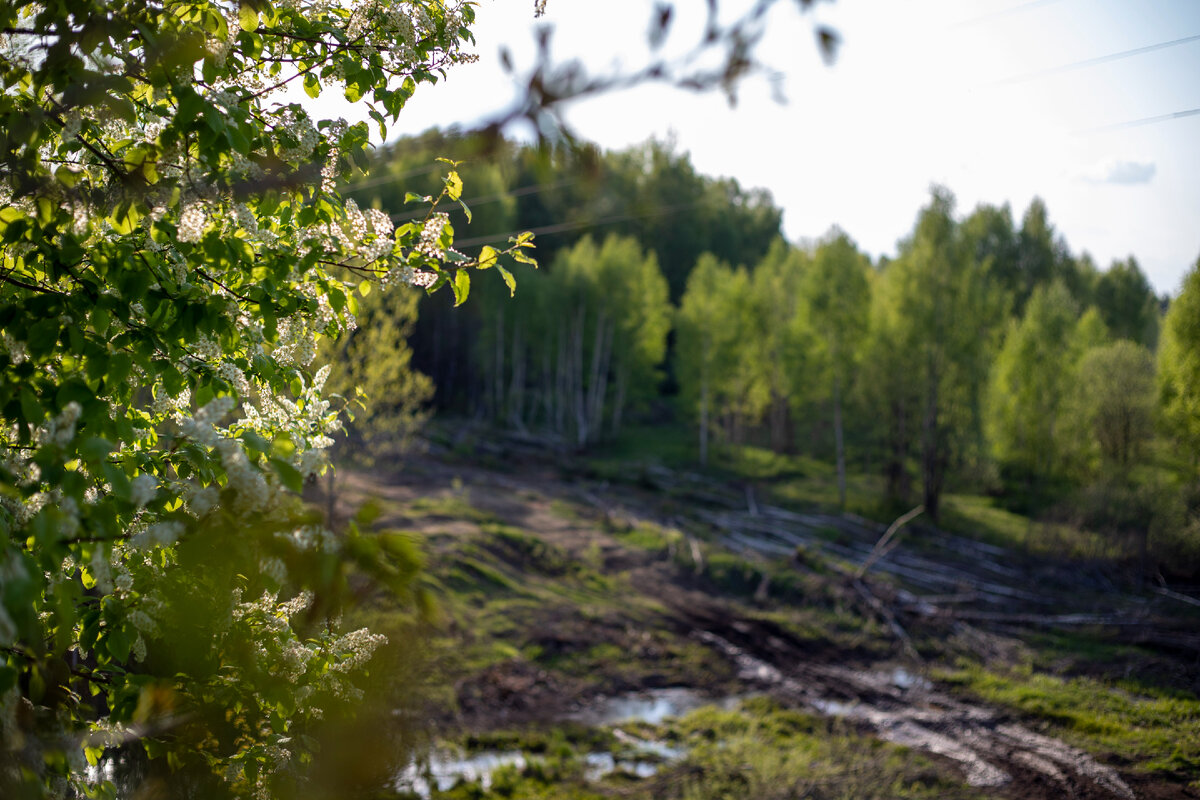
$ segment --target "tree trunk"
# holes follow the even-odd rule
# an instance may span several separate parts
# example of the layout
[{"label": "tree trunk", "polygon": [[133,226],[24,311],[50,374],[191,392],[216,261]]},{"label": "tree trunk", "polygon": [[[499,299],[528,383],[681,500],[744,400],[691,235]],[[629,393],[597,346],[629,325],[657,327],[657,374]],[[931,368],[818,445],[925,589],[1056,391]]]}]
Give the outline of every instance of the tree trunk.
[{"label": "tree trunk", "polygon": [[587,393],[586,413],[588,420],[588,442],[600,438],[603,419],[604,402],[607,389],[608,372],[612,340],[613,327],[608,325],[607,315],[601,312],[597,318],[593,349],[589,383]]},{"label": "tree trunk", "polygon": [[518,321],[514,321],[514,328],[512,340],[511,367],[511,379],[508,394],[508,417],[510,424],[519,427],[524,427],[524,406],[526,363],[526,355],[523,345],[521,334],[521,327]]},{"label": "tree trunk", "polygon": [[505,399],[504,394],[504,369],[505,365],[504,352],[504,333],[503,312],[502,308],[497,310],[496,315],[495,369],[494,378],[494,401],[492,418],[498,421],[504,418]]},{"label": "tree trunk", "polygon": [[588,420],[586,404],[584,365],[584,352],[583,345],[586,310],[581,306],[576,317],[572,338],[573,349],[572,367],[571,372],[573,385],[572,389],[575,417],[577,446],[582,447],[588,441]]},{"label": "tree trunk", "polygon": [[936,370],[930,365],[923,428],[922,469],[924,506],[933,521],[938,522],[940,512],[939,503],[943,477],[940,437],[938,427],[938,378]]},{"label": "tree trunk", "polygon": [[614,437],[618,435],[621,426],[628,381],[628,377],[625,369],[618,369],[617,374],[616,389],[612,412],[612,433]]},{"label": "tree trunk", "polygon": [[846,471],[840,391],[840,377],[835,373],[833,391],[837,474],[839,498],[839,509],[844,510],[846,506]]}]

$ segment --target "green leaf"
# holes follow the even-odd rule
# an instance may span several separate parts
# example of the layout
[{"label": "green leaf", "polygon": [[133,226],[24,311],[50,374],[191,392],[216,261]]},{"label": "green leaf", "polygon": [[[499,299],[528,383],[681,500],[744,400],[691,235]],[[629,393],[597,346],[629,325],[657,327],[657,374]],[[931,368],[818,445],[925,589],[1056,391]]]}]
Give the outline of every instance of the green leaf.
[{"label": "green leaf", "polygon": [[291,464],[278,458],[270,458],[270,464],[285,486],[292,491],[298,493],[302,491],[304,479],[302,474]]},{"label": "green leaf", "polygon": [[451,286],[455,299],[454,305],[458,306],[465,302],[469,294],[470,282],[469,272],[465,269],[459,269],[454,276]]},{"label": "green leaf", "polygon": [[447,193],[451,200],[459,200],[463,190],[463,183],[460,177],[456,171],[452,171],[445,177],[445,182]]},{"label": "green leaf", "polygon": [[537,263],[535,259],[530,256],[520,249],[517,249],[512,251],[511,255],[514,260],[520,263],[530,264],[537,268]]},{"label": "green leaf", "polygon": [[481,249],[478,261],[478,269],[487,269],[497,265],[497,251],[490,246],[485,246]]},{"label": "green leaf", "polygon": [[432,198],[427,195],[422,195],[412,192],[407,192],[404,201],[406,204],[410,202],[431,202]]},{"label": "green leaf", "polygon": [[32,426],[40,425],[45,415],[41,405],[35,392],[27,386],[22,386],[20,390],[20,409],[26,423]]},{"label": "green leaf", "polygon": [[103,438],[92,436],[81,438],[77,447],[79,453],[86,461],[96,463],[100,462],[106,459],[108,455],[116,449],[115,445],[111,442]]},{"label": "green leaf", "polygon": [[303,87],[307,95],[311,98],[316,98],[320,96],[321,92],[321,86],[316,76],[313,72],[307,72],[303,79]]},{"label": "green leaf", "polygon": [[105,639],[106,648],[113,659],[123,662],[128,660],[133,641],[133,637],[128,634],[124,629],[110,629]]},{"label": "green leaf", "polygon": [[36,358],[49,354],[56,344],[60,330],[60,326],[56,318],[48,318],[30,326],[27,342],[29,353]]},{"label": "green leaf", "polygon": [[515,295],[516,282],[514,276],[504,266],[497,264],[496,266],[504,281],[510,290],[510,297]]},{"label": "green leaf", "polygon": [[251,32],[257,29],[259,22],[259,15],[257,11],[249,6],[243,3],[239,10],[239,24],[243,31]]},{"label": "green leaf", "polygon": [[365,298],[369,295],[372,289],[372,283],[368,280],[364,280],[358,285],[358,290],[361,296]]},{"label": "green leaf", "polygon": [[111,320],[111,314],[104,306],[96,306],[92,311],[90,316],[93,328],[99,337],[104,337],[107,333]]}]

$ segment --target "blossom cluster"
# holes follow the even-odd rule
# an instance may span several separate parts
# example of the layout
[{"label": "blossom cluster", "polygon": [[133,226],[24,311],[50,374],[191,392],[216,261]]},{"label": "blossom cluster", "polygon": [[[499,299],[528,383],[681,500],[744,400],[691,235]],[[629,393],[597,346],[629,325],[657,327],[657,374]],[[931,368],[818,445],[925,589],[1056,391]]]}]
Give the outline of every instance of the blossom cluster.
[{"label": "blossom cluster", "polygon": [[[8,393],[0,418],[0,649],[0,671],[28,687],[64,663],[76,665],[60,707],[36,709],[39,720],[56,720],[66,763],[80,762],[83,748],[116,747],[139,735],[132,716],[156,714],[147,684],[165,688],[171,707],[198,709],[213,696],[243,708],[235,751],[196,755],[244,796],[269,792],[269,776],[296,765],[291,736],[330,703],[358,697],[357,676],[385,639],[367,630],[343,631],[331,617],[342,600],[345,536],[328,531],[297,498],[304,481],[323,471],[342,420],[323,392],[329,369],[316,361],[321,341],[355,329],[358,286],[365,279],[430,287],[453,276],[452,230],[443,214],[397,228],[382,210],[360,208],[337,191],[368,136],[366,125],[321,119],[281,95],[287,85],[371,98],[394,119],[415,87],[470,57],[461,49],[474,14],[470,3],[415,0],[283,0],[236,4],[192,0],[117,6],[97,0],[78,0],[68,19],[58,7],[21,0],[0,8],[1,124],[31,134],[12,148],[24,174],[0,174],[0,259],[8,282],[0,303],[0,380]],[[12,688],[0,694],[0,787],[12,763],[45,781],[47,795],[96,794],[76,770],[63,788],[40,751],[13,755],[20,704],[35,702]],[[173,649],[195,648],[196,663],[169,670]],[[274,675],[288,683],[286,703],[266,683]],[[48,653],[45,663],[8,653]],[[67,702],[104,692],[97,702]]]}]

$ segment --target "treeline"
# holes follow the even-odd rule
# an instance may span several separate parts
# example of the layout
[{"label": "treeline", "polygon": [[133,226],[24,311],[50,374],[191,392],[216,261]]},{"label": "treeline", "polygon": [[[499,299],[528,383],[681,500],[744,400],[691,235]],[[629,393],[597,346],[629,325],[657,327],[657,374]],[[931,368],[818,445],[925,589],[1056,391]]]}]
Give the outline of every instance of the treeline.
[{"label": "treeline", "polygon": [[396,181],[359,188],[360,203],[403,209],[396,192],[436,153],[461,158],[475,220],[460,239],[484,245],[492,233],[537,230],[542,274],[521,274],[515,299],[499,281],[476,281],[483,298],[451,312],[444,298],[423,301],[411,342],[414,366],[433,377],[438,407],[492,419],[507,426],[556,432],[581,447],[615,435],[631,418],[684,419],[694,425],[699,460],[718,445],[754,443],[782,452],[803,452],[836,462],[843,504],[848,472],[881,474],[895,507],[919,501],[936,520],[947,489],[994,493],[1018,511],[1052,517],[1135,543],[1145,557],[1200,564],[1200,496],[1196,481],[1200,440],[1200,281],[1194,269],[1183,295],[1166,308],[1132,257],[1100,270],[1086,254],[1073,255],[1051,226],[1044,203],[1036,199],[1017,222],[1008,206],[981,206],[959,217],[951,193],[937,187],[893,259],[873,262],[840,230],[800,247],[780,238],[780,212],[766,194],[695,174],[687,157],[658,142],[619,153],[535,150],[499,140],[483,160],[476,143],[430,133],[381,155]]}]

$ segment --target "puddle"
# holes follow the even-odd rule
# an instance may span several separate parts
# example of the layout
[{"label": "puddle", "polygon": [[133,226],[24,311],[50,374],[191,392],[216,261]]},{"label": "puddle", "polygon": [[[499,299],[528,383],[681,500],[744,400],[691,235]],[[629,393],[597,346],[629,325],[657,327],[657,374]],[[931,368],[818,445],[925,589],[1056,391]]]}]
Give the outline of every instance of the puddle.
[{"label": "puddle", "polygon": [[819,698],[808,701],[810,705],[821,713],[830,716],[848,716],[853,710],[856,704],[823,698]]},{"label": "puddle", "polygon": [[526,756],[518,751],[487,751],[460,757],[443,751],[430,754],[427,765],[411,764],[401,771],[395,782],[396,788],[409,790],[424,798],[429,798],[433,790],[442,791],[450,790],[459,780],[479,781],[485,790],[490,788],[492,773],[499,768],[510,765],[522,770],[527,764]]},{"label": "puddle", "polygon": [[[705,706],[729,709],[736,707],[742,698],[738,696],[713,698],[696,690],[684,688],[668,688],[598,699],[584,708],[565,716],[564,720],[578,722],[598,727],[631,722],[644,722],[656,725],[671,717],[679,716]],[[395,788],[412,792],[427,800],[434,791],[447,791],[461,780],[478,781],[485,790],[490,788],[493,772],[508,765],[523,770],[535,758],[518,751],[485,751],[462,757],[443,751],[434,751],[425,766],[411,764],[399,773],[395,782]],[[641,739],[618,729],[613,733],[621,743],[628,746],[632,752],[618,758],[608,751],[591,752],[582,757],[586,780],[595,781],[619,771],[643,778],[652,777],[662,765],[683,757],[685,751],[660,741]]]},{"label": "puddle", "polygon": [[914,675],[901,667],[895,669],[892,673],[892,684],[898,688],[905,690],[915,688],[920,690],[927,691],[932,689],[932,683],[927,679],[919,675]]},{"label": "puddle", "polygon": [[585,759],[585,778],[590,781],[598,780],[619,770],[640,778],[652,777],[658,770],[661,764],[657,762],[618,760],[609,752],[588,753]]},{"label": "puddle", "polygon": [[634,721],[660,724],[667,718],[679,716],[705,706],[716,706],[723,709],[735,708],[741,698],[736,696],[721,698],[713,698],[694,689],[682,688],[667,688],[600,699],[580,710],[567,715],[565,719],[595,726],[601,726]]}]

